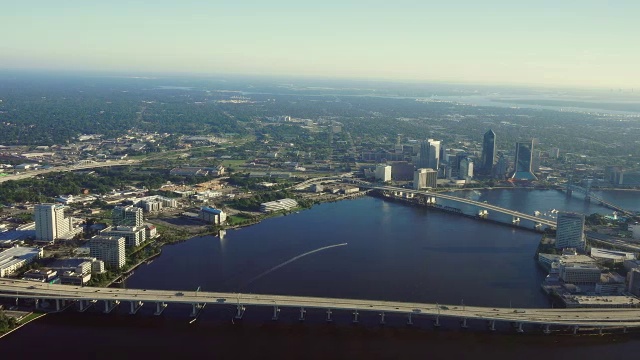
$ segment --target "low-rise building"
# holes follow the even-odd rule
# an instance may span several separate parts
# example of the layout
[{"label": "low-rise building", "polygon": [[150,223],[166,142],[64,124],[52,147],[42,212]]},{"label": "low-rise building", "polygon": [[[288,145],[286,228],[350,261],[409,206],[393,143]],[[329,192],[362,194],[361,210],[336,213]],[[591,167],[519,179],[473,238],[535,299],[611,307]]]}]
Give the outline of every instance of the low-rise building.
[{"label": "low-rise building", "polygon": [[66,271],[61,275],[59,276],[61,284],[76,285],[81,286],[89,282],[91,278],[91,272],[87,273],[78,273],[70,271]]},{"label": "low-rise building", "polygon": [[35,281],[44,282],[48,282],[54,279],[58,274],[56,270],[50,269],[33,269],[28,271],[23,274],[23,280]]},{"label": "low-rise building", "polygon": [[565,283],[580,284],[592,284],[594,285],[600,281],[602,271],[597,265],[591,264],[567,263],[561,263],[559,270],[560,272],[560,277]]},{"label": "low-rise building", "polygon": [[43,249],[41,248],[25,247],[16,246],[0,252],[0,277],[5,277],[12,274],[22,267],[34,261],[43,256]]},{"label": "low-rise building", "polygon": [[602,273],[600,278],[600,282],[596,284],[595,289],[595,293],[601,295],[620,295],[624,293],[626,289],[626,282],[624,277],[616,273]]},{"label": "low-rise building", "polygon": [[261,212],[270,212],[288,210],[292,209],[298,206],[298,203],[292,199],[287,198],[264,203],[261,204],[260,209]]}]

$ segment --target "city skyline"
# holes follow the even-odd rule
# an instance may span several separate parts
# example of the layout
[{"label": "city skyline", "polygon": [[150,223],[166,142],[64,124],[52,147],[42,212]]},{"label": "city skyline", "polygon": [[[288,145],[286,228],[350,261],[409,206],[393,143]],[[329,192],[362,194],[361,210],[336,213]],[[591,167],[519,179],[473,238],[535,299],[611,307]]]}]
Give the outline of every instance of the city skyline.
[{"label": "city skyline", "polygon": [[0,42],[0,69],[32,69],[131,72],[167,72],[207,74],[275,75],[473,83],[559,86],[599,88],[638,87],[637,64],[640,60],[640,52],[633,44],[634,9],[640,10],[638,4],[626,0],[615,7],[595,1],[586,1],[577,5],[547,1],[529,5],[506,3],[495,0],[480,4],[469,1],[458,1],[449,4],[406,1],[395,3],[352,1],[346,4],[331,1],[312,5],[280,0],[266,4],[248,0],[240,4],[228,2],[212,4],[196,1],[183,2],[179,6],[166,2],[151,4],[140,1],[132,3],[117,1],[106,4],[92,4],[76,1],[67,2],[63,5],[40,1],[31,4],[11,3],[0,16],[0,28],[13,35]]}]

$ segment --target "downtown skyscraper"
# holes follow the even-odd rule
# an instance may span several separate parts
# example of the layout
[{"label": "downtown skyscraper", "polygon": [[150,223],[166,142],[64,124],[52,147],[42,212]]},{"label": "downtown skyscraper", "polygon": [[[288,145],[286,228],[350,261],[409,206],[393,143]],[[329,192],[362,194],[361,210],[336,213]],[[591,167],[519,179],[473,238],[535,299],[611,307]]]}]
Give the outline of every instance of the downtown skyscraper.
[{"label": "downtown skyscraper", "polygon": [[516,145],[515,157],[514,166],[514,172],[511,179],[516,180],[528,181],[537,180],[537,177],[533,173],[532,169],[533,157],[533,140],[528,142],[517,142]]},{"label": "downtown skyscraper", "polygon": [[493,168],[496,152],[495,153],[496,147],[495,145],[496,141],[496,135],[490,128],[484,135],[483,139],[481,160],[480,167],[483,173],[487,174],[491,174]]}]

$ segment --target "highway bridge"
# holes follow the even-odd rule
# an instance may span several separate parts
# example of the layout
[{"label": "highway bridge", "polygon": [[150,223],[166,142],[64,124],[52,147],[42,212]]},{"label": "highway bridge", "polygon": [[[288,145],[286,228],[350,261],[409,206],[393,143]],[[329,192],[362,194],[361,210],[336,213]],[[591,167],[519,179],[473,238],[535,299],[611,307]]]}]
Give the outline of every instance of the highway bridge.
[{"label": "highway bridge", "polygon": [[55,302],[55,309],[60,310],[74,301],[81,312],[92,306],[104,307],[104,312],[109,313],[119,304],[124,303],[130,305],[130,314],[135,314],[144,303],[155,304],[155,314],[160,315],[168,304],[188,304],[192,306],[191,316],[195,317],[206,305],[219,306],[231,306],[234,310],[236,319],[241,319],[246,311],[259,307],[273,308],[273,320],[277,320],[281,308],[293,308],[300,313],[300,321],[305,320],[307,310],[321,310],[327,321],[332,321],[332,312],[339,310],[351,312],[353,321],[357,323],[361,316],[376,316],[384,325],[386,315],[393,314],[405,316],[409,325],[415,317],[425,317],[433,321],[434,326],[440,326],[440,319],[450,318],[459,320],[462,327],[466,327],[469,320],[481,320],[486,322],[489,329],[494,330],[496,322],[512,323],[520,333],[524,324],[534,324],[543,328],[545,333],[549,333],[551,327],[566,329],[573,329],[574,333],[581,329],[604,330],[636,328],[640,327],[640,316],[639,301],[627,304],[620,304],[621,308],[557,309],[521,309],[477,307],[473,306],[352,299],[277,295],[269,295],[190,291],[153,290],[87,287],[39,283],[20,280],[0,279],[0,297],[32,299],[38,302],[46,299],[50,302]]},{"label": "highway bridge", "polygon": [[361,187],[379,190],[383,191],[408,193],[426,196],[435,199],[442,199],[454,202],[477,206],[481,210],[487,210],[489,213],[494,212],[512,216],[514,219],[531,221],[536,224],[545,225],[551,227],[556,227],[556,220],[538,217],[532,214],[527,214],[490,204],[485,202],[481,202],[446,194],[422,190],[416,190],[404,188],[372,184],[362,181],[353,180]]},{"label": "highway bridge", "polygon": [[625,215],[634,215],[634,213],[619,206],[610,202],[608,202],[601,198],[597,196],[592,194],[591,187],[586,188],[573,184],[567,183],[565,190],[570,196],[574,191],[580,193],[584,195],[587,201],[596,201],[601,205]]}]

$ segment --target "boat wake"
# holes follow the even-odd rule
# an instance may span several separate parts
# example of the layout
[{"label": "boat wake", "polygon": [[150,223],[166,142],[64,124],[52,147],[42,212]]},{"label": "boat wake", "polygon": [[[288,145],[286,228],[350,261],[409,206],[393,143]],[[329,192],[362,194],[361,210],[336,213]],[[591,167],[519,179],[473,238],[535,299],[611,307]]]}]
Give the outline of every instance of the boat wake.
[{"label": "boat wake", "polygon": [[337,247],[345,246],[349,243],[340,243],[342,244],[337,244],[324,247],[307,252],[294,257],[280,264],[275,266],[256,276],[240,287],[241,289],[249,285],[263,277],[279,269],[280,268],[285,266],[306,256],[322,251]]}]

